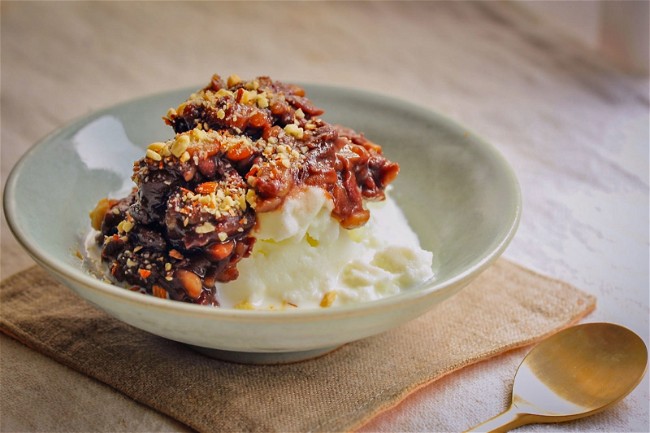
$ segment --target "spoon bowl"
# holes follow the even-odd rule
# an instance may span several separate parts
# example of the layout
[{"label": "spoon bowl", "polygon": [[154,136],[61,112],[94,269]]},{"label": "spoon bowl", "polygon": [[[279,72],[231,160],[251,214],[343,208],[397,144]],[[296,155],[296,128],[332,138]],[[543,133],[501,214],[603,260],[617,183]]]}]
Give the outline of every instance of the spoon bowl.
[{"label": "spoon bowl", "polygon": [[589,323],[568,328],[541,343],[531,350],[517,370],[513,387],[511,407],[503,413],[475,427],[467,432],[504,432],[525,424],[561,422],[581,418],[604,410],[628,395],[639,383],[645,374],[648,358],[647,347],[640,337],[625,327],[607,323]]}]

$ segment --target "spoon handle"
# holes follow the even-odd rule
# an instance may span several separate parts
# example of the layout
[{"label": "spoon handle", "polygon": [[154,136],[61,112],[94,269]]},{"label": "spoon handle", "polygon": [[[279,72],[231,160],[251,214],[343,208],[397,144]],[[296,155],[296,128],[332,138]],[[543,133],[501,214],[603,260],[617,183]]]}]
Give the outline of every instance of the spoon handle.
[{"label": "spoon handle", "polygon": [[502,433],[507,432],[522,425],[528,424],[532,421],[528,414],[519,412],[515,406],[510,406],[510,408],[498,415],[466,431],[465,433],[485,432],[496,433]]}]

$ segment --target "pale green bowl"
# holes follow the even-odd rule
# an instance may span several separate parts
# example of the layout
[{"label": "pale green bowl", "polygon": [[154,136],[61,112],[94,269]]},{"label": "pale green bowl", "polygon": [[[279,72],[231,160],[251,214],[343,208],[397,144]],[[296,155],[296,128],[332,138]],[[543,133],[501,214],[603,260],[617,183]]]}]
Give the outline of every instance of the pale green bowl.
[{"label": "pale green bowl", "polygon": [[299,360],[320,354],[340,345],[388,330],[419,316],[461,289],[494,261],[504,250],[516,231],[521,211],[520,191],[513,171],[495,149],[463,128],[437,114],[409,103],[357,90],[306,84],[308,94],[315,104],[325,109],[327,120],[355,128],[382,146],[386,155],[400,164],[401,171],[392,194],[403,210],[424,248],[434,251],[436,278],[395,296],[363,304],[324,309],[277,311],[254,311],[213,308],[160,299],[136,293],[100,281],[86,271],[75,253],[81,249],[89,227],[88,213],[100,198],[108,195],[119,196],[131,188],[130,176],[133,161],[141,157],[149,142],[169,139],[173,133],[160,119],[167,109],[182,102],[194,89],[184,89],[135,100],[87,116],[53,133],[34,146],[14,168],[6,184],[4,203],[7,220],[16,237],[36,261],[78,294],[120,320],[152,333],[201,348],[218,357],[244,362],[272,363]]}]

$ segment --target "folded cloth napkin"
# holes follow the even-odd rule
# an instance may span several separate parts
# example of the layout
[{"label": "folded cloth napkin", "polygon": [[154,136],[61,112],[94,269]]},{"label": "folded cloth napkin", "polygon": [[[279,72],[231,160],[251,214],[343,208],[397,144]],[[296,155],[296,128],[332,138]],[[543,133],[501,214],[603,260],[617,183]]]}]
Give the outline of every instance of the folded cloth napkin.
[{"label": "folded cloth napkin", "polygon": [[565,283],[539,275],[501,258],[467,287],[425,315],[389,332],[349,344],[323,357],[299,363],[275,366],[240,365],[211,359],[182,344],[160,338],[122,323],[83,301],[58,283],[40,268],[34,267],[10,277],[0,284],[0,330],[38,351],[111,386],[136,400],[170,416],[199,431],[348,431],[358,428],[379,413],[396,405],[413,391],[455,370],[515,348],[535,342],[576,322],[595,308],[595,298]]}]

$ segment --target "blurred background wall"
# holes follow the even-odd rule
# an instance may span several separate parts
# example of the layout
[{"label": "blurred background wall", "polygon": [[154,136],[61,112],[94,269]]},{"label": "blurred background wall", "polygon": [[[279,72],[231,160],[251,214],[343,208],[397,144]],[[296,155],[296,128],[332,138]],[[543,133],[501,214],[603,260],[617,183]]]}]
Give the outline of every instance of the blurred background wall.
[{"label": "blurred background wall", "polygon": [[650,54],[649,42],[650,38],[650,0],[567,0],[549,1],[511,0],[514,4],[548,22],[557,29],[573,37],[617,64],[620,68],[630,73],[645,75],[649,74]]}]

